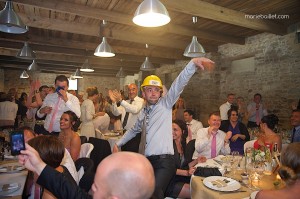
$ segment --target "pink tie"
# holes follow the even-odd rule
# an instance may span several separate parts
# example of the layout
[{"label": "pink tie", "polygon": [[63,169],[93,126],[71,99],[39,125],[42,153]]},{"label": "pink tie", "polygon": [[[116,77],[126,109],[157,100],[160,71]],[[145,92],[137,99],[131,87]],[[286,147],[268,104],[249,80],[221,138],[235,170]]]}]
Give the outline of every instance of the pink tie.
[{"label": "pink tie", "polygon": [[40,199],[40,187],[36,182],[35,184],[34,197],[34,199]]},{"label": "pink tie", "polygon": [[256,111],[256,124],[259,125],[260,123],[259,110],[258,108]]},{"label": "pink tie", "polygon": [[216,149],[216,136],[217,132],[216,131],[213,135],[211,146],[211,158],[215,158],[216,156],[216,152],[217,154]]},{"label": "pink tie", "polygon": [[187,124],[188,132],[188,142],[192,140],[192,132],[190,126],[192,124]]},{"label": "pink tie", "polygon": [[49,126],[48,131],[50,134],[53,130],[54,121],[57,113],[58,109],[61,99],[62,98],[58,97],[58,100],[55,106],[54,111],[52,115],[52,116]]}]

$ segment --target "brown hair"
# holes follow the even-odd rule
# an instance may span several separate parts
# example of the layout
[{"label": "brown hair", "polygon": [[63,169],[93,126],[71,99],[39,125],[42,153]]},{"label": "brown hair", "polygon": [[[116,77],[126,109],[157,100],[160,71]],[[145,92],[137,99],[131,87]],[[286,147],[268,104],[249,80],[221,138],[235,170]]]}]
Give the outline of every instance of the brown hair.
[{"label": "brown hair", "polygon": [[278,172],[280,176],[286,183],[286,184],[291,185],[295,183],[297,179],[300,179],[300,143],[293,143],[289,144],[282,154],[281,157],[282,166]]},{"label": "brown hair", "polygon": [[209,118],[213,115],[221,117],[220,116],[220,112],[219,111],[215,111],[209,114]]},{"label": "brown hair", "polygon": [[36,150],[39,154],[42,160],[48,165],[54,168],[56,168],[60,165],[62,160],[64,156],[65,148],[63,144],[59,141],[58,137],[41,135],[34,138],[28,141],[28,144]]}]

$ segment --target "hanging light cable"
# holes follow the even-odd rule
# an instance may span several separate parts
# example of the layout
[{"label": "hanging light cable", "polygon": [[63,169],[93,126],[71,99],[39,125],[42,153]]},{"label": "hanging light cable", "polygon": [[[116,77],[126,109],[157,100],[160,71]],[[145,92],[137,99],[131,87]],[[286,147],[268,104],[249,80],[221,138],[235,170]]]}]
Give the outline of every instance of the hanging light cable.
[{"label": "hanging light cable", "polygon": [[[107,38],[103,36],[102,41],[95,50],[94,54],[95,56],[104,57],[114,57],[115,55],[114,51],[110,45],[108,43],[106,39]],[[107,21],[103,20],[102,25],[102,27],[105,27],[107,23],[105,22]],[[101,30],[100,30],[100,34],[101,33]],[[100,25],[100,29],[101,29],[101,27]],[[101,36],[102,36],[101,34],[100,35]]]},{"label": "hanging light cable", "polygon": [[167,10],[163,4],[158,0],[144,0],[138,7],[134,14],[133,21],[136,24],[140,26],[149,27],[157,27],[165,25],[169,23],[171,19]]},{"label": "hanging light cable", "polygon": [[[154,66],[153,65],[150,61],[148,55],[145,59],[145,60],[141,66],[140,69],[142,71],[150,71],[155,70]],[[146,49],[148,49],[148,44],[146,44]]]},{"label": "hanging light cable", "polygon": [[[197,41],[197,37],[195,36],[193,36],[192,39],[192,41],[186,48],[183,55],[187,57],[201,57],[205,56],[205,51],[202,45]],[[193,17],[193,23],[195,24],[197,21],[197,17]]]},{"label": "hanging light cable", "polygon": [[6,4],[2,11],[0,11],[0,31],[8,33],[17,34],[19,34],[26,33],[28,30],[20,18],[16,13],[13,8],[13,5],[11,0],[6,1]]}]

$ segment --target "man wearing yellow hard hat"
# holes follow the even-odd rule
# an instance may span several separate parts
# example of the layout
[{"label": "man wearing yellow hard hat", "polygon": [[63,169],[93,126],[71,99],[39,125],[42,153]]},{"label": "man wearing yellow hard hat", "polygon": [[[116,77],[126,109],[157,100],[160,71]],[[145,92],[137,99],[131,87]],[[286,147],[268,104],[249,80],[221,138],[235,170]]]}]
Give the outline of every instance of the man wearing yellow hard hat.
[{"label": "man wearing yellow hard hat", "polygon": [[176,102],[188,82],[198,68],[205,70],[203,68],[215,63],[209,59],[201,57],[203,58],[193,58],[174,81],[171,86],[166,95],[162,97],[162,89],[163,87],[162,82],[159,77],[152,75],[145,78],[141,86],[142,94],[146,102],[145,107],[141,110],[135,125],[125,133],[123,137],[117,142],[113,149],[113,152],[118,152],[120,147],[136,136],[136,134],[141,133],[141,139],[139,153],[144,154],[151,163],[154,169],[156,186],[155,187],[154,198],[164,198],[164,194],[170,181],[176,172],[175,162],[173,157],[174,153],[172,133],[172,107]]}]

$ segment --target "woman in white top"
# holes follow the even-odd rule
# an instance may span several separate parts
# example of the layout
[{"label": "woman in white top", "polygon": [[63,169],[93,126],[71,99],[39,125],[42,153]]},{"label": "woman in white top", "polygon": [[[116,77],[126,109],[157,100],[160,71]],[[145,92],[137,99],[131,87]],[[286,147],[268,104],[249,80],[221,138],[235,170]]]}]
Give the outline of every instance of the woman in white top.
[{"label": "woman in white top", "polygon": [[88,87],[86,91],[88,96],[89,97],[85,100],[84,101],[81,106],[81,119],[82,123],[80,133],[82,136],[86,136],[87,138],[91,137],[95,137],[95,130],[93,122],[93,118],[104,115],[104,113],[102,112],[97,112],[99,113],[95,114],[95,109],[94,102],[97,100],[98,96],[98,92],[97,87]]}]

